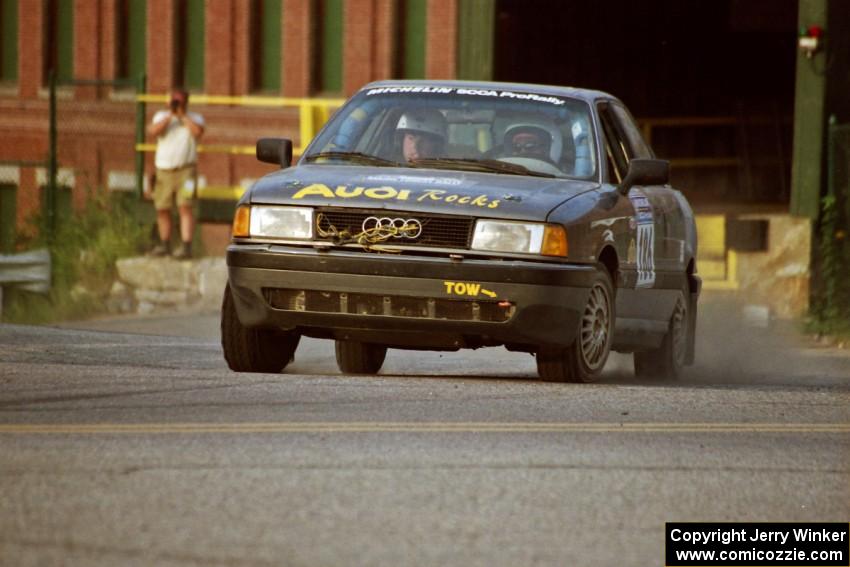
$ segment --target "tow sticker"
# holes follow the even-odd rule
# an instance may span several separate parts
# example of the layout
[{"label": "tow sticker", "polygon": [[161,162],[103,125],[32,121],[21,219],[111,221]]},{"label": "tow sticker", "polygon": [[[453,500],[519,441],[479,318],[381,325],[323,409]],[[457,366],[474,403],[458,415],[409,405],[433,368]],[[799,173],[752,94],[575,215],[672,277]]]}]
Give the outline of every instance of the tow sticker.
[{"label": "tow sticker", "polygon": [[494,299],[497,295],[495,292],[485,289],[480,284],[467,282],[462,282],[444,281],[445,290],[447,294],[452,295],[476,297],[482,294]]},{"label": "tow sticker", "polygon": [[653,287],[655,280],[654,248],[655,241],[653,213],[652,207],[647,197],[638,189],[631,189],[629,196],[635,210],[635,216],[637,236],[637,282],[636,287]]}]

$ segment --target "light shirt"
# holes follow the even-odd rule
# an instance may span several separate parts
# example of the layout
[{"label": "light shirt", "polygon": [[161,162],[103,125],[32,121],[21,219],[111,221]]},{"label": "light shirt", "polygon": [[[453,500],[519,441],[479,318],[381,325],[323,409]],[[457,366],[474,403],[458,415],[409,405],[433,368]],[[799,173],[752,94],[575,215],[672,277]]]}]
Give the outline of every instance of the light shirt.
[{"label": "light shirt", "polygon": [[[173,169],[196,163],[197,159],[197,142],[188,127],[184,126],[176,117],[172,117],[171,121],[162,135],[158,137],[155,158],[155,168],[160,169]],[[203,127],[205,125],[203,117],[199,114],[192,112],[187,112],[187,117],[195,123]],[[154,114],[152,123],[157,123],[165,119],[171,113],[166,110],[160,110]]]}]

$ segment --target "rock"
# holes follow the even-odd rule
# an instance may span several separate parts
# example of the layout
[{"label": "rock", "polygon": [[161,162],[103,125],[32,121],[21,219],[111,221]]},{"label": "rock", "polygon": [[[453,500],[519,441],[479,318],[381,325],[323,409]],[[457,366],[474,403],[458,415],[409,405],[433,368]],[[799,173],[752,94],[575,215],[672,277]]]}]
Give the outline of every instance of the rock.
[{"label": "rock", "polygon": [[200,307],[204,309],[218,309],[227,280],[227,270],[224,258],[206,258],[189,261],[179,261],[169,258],[136,257],[119,260],[116,265],[119,279],[113,283],[107,305],[109,310],[115,312],[119,310],[136,311],[141,314],[146,314],[167,309],[174,310],[190,309]]},{"label": "rock", "polygon": [[742,311],[743,320],[746,325],[751,327],[764,328],[769,327],[770,321],[770,311],[769,307],[762,305],[745,305]]},{"label": "rock", "polygon": [[116,265],[120,280],[134,288],[158,290],[188,290],[191,286],[191,275],[194,270],[194,262],[178,261],[168,257],[164,258],[133,257],[119,260]]},{"label": "rock", "polygon": [[167,305],[172,306],[186,304],[189,294],[187,291],[167,290],[162,291],[146,289],[137,289],[134,294],[136,299],[139,303],[150,303],[157,306],[162,305]]},{"label": "rock", "polygon": [[70,297],[74,302],[91,301],[96,299],[94,293],[78,282],[70,291]]},{"label": "rock", "polygon": [[152,314],[155,310],[155,305],[149,302],[139,302],[136,312],[140,315],[147,315]]},{"label": "rock", "polygon": [[110,297],[122,297],[130,295],[130,291],[128,287],[120,281],[116,280],[113,284],[110,290]]},{"label": "rock", "polygon": [[134,295],[131,289],[120,281],[114,281],[106,301],[106,308],[111,313],[129,313],[135,310],[135,302]]},{"label": "rock", "polygon": [[790,263],[781,268],[775,275],[780,278],[787,277],[808,276],[809,272],[807,264],[802,263]]},{"label": "rock", "polygon": [[220,258],[207,258],[199,262],[198,269],[198,291],[202,305],[207,308],[216,308],[220,306],[221,299],[227,282],[227,268],[224,259]]},{"label": "rock", "polygon": [[[763,305],[769,309],[769,318],[782,319],[792,319],[802,317],[809,309],[810,283],[811,222],[807,219],[798,218],[787,215],[766,215],[757,217],[769,220],[768,250],[760,252],[738,252],[737,277],[740,285],[737,293],[744,302],[754,305]],[[762,319],[761,315],[753,313],[754,322]]]}]

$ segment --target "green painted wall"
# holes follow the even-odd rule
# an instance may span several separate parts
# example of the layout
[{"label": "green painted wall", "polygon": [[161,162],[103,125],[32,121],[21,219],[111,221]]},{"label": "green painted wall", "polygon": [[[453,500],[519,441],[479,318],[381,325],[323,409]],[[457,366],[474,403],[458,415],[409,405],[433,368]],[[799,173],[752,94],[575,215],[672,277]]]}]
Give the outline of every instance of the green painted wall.
[{"label": "green painted wall", "polygon": [[0,254],[9,254],[13,252],[16,234],[17,192],[17,186],[12,184],[0,184]]},{"label": "green painted wall", "polygon": [[[72,191],[70,187],[61,185],[57,185],[56,196],[56,203],[55,216],[57,224],[69,220],[73,219],[72,196]],[[43,214],[47,216],[48,202],[47,193],[48,189],[47,186],[39,186],[40,202]]]},{"label": "green painted wall", "polygon": [[127,37],[123,40],[128,42],[128,78],[136,78],[146,70],[146,0],[128,0],[128,15],[129,19],[127,29]]},{"label": "green painted wall", "polygon": [[320,49],[321,67],[319,91],[327,93],[334,93],[341,92],[343,87],[342,80],[342,64],[343,28],[343,0],[323,0],[322,19],[321,24],[322,28]]},{"label": "green painted wall", "polygon": [[[792,190],[790,208],[792,214],[817,218],[822,185],[824,180],[822,175],[824,163],[826,75],[822,72],[826,56],[823,52],[817,54],[811,59],[807,59],[798,49],[796,75],[792,176]],[[799,0],[799,25],[804,26],[817,24],[826,27],[828,0]]]},{"label": "green painted wall", "polygon": [[281,42],[282,0],[262,0],[260,28],[262,41],[260,48],[261,66],[258,88],[263,91],[279,92],[281,88]]},{"label": "green painted wall", "polygon": [[58,83],[69,82],[74,79],[73,58],[73,0],[57,0],[56,42],[55,45],[57,50],[56,57],[57,64],[56,75]]},{"label": "green painted wall", "polygon": [[426,34],[427,30],[427,0],[406,0],[404,4],[403,13],[404,20],[403,25],[403,61],[401,78],[410,79],[425,79]]},{"label": "green painted wall", "polygon": [[461,0],[458,4],[458,50],[457,75],[458,79],[477,80],[492,80],[493,70],[494,34],[495,16],[495,0]]},{"label": "green painted wall", "polygon": [[17,26],[18,0],[0,0],[0,81],[9,82],[13,82],[17,81],[18,75],[18,31]]},{"label": "green painted wall", "polygon": [[200,90],[204,90],[204,60],[205,38],[205,0],[186,0],[187,4],[186,14],[185,39],[185,64],[183,81],[186,88]]}]

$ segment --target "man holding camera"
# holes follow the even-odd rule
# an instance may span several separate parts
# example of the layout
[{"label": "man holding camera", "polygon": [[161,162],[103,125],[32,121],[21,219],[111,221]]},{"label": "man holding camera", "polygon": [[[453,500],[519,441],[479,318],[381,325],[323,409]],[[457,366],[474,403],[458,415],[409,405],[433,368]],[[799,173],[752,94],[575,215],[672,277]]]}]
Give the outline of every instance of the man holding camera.
[{"label": "man holding camera", "polygon": [[185,90],[176,89],[171,93],[169,109],[156,112],[147,132],[158,139],[155,157],[156,176],[153,191],[153,200],[157,215],[157,224],[160,241],[151,251],[152,256],[166,256],[169,252],[172,226],[171,208],[175,198],[179,213],[181,245],[172,255],[179,259],[189,259],[192,254],[191,248],[194,228],[193,204],[197,188],[197,142],[203,133],[205,124],[202,115],[187,111],[189,95]]}]

